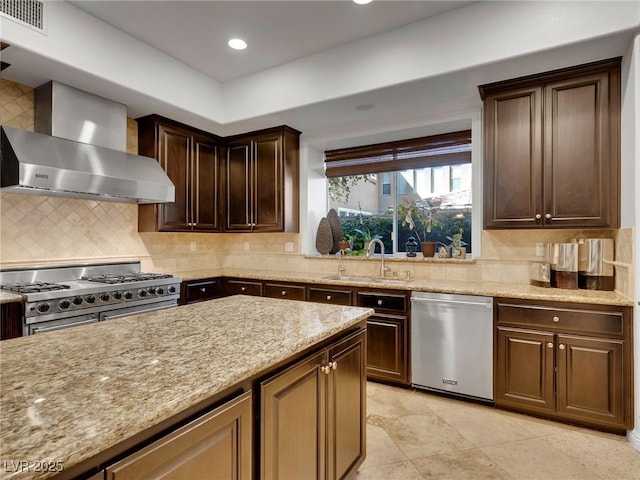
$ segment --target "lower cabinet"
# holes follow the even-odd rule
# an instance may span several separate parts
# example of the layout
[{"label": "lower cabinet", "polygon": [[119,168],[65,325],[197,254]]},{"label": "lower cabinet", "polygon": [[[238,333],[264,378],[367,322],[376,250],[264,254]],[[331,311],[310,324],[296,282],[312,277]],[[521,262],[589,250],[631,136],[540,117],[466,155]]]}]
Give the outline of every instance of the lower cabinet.
[{"label": "lower cabinet", "polygon": [[538,414],[553,418],[605,429],[620,430],[632,428],[632,367],[631,308],[576,304],[554,304],[547,302],[523,302],[515,300],[496,299],[495,406]]},{"label": "lower cabinet", "polygon": [[342,479],[354,473],[365,457],[366,397],[366,371],[365,330],[356,333],[301,361],[273,377],[261,383],[261,422],[260,443],[261,447],[260,478],[269,479]]},{"label": "lower cabinet", "polygon": [[207,278],[203,279],[182,281],[179,304],[181,305],[214,299],[219,296],[219,279],[215,278]]},{"label": "lower cabinet", "polygon": [[172,480],[195,479],[252,479],[252,407],[251,392],[246,392],[239,397],[202,416],[135,453],[106,468],[106,478],[110,480],[122,480],[148,478]]},{"label": "lower cabinet", "polygon": [[24,304],[21,302],[12,302],[0,304],[0,340],[3,340],[22,336],[22,332],[23,324],[22,326],[23,308]]}]

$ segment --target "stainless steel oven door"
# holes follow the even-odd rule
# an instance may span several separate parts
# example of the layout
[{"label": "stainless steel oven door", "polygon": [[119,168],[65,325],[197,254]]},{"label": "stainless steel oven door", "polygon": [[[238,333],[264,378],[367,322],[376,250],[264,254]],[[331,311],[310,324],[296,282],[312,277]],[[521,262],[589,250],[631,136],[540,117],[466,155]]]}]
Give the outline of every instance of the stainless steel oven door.
[{"label": "stainless steel oven door", "polygon": [[81,315],[73,317],[43,322],[33,323],[25,325],[25,335],[32,335],[37,333],[41,333],[59,330],[86,324],[95,323],[100,320],[98,312],[93,314]]},{"label": "stainless steel oven door", "polygon": [[159,302],[152,304],[133,306],[128,307],[101,313],[100,316],[101,321],[111,320],[136,314],[145,313],[177,306],[176,300],[166,300],[168,301]]}]

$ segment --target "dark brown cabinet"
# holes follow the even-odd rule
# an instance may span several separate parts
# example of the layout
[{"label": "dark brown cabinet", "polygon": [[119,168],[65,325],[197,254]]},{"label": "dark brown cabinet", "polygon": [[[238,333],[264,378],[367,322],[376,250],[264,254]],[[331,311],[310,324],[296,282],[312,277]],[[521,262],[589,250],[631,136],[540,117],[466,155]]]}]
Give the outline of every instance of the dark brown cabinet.
[{"label": "dark brown cabinet", "polygon": [[619,174],[620,164],[620,58],[479,86],[484,103],[484,228],[553,228],[618,227],[620,222]]},{"label": "dark brown cabinet", "polygon": [[258,280],[256,281],[239,279],[225,278],[224,281],[224,295],[227,296],[240,294],[245,295],[262,296],[263,292],[263,287],[262,282]]},{"label": "dark brown cabinet", "polygon": [[319,303],[324,303],[340,305],[352,305],[353,290],[349,289],[334,289],[326,288],[308,287],[308,301]]},{"label": "dark brown cabinet", "polygon": [[189,423],[139,451],[108,467],[104,477],[113,480],[123,480],[145,478],[167,479],[194,479],[205,478],[245,480],[252,479],[252,409],[251,392],[247,392],[239,397]]},{"label": "dark brown cabinet", "polygon": [[632,427],[632,367],[631,308],[575,304],[555,304],[548,302],[531,302],[503,299],[496,299],[495,405],[604,429],[621,430]]},{"label": "dark brown cabinet", "polygon": [[203,279],[182,281],[179,304],[183,305],[203,301],[210,300],[219,297],[221,292],[220,283],[219,278],[207,278]]},{"label": "dark brown cabinet", "polygon": [[410,384],[409,353],[409,304],[407,292],[384,292],[372,290],[359,290],[357,294],[357,306],[373,308],[376,313],[367,319],[367,375],[369,379],[392,383],[406,386]]},{"label": "dark brown cabinet", "polygon": [[219,150],[222,139],[213,135],[155,115],[138,119],[139,154],[156,158],[176,187],[175,202],[171,203],[144,205],[139,205],[139,231],[188,231],[215,232],[219,231],[219,214],[218,193],[220,178]]},{"label": "dark brown cabinet", "polygon": [[360,331],[299,362],[277,375],[260,383],[262,430],[260,435],[261,455],[260,478],[277,478],[342,479],[354,473],[365,457],[366,391],[365,366],[366,362],[365,330]]},{"label": "dark brown cabinet", "polygon": [[299,211],[299,132],[288,127],[283,126],[228,138],[224,168],[224,190],[225,231],[297,232]]},{"label": "dark brown cabinet", "polygon": [[265,282],[264,289],[264,296],[274,298],[279,298],[304,301],[306,296],[305,293],[305,286],[301,285],[297,285],[277,283]]},{"label": "dark brown cabinet", "polygon": [[9,303],[4,303],[0,304],[0,340],[5,340],[22,336],[22,331],[23,327],[22,323],[23,313],[23,302],[11,302]]}]

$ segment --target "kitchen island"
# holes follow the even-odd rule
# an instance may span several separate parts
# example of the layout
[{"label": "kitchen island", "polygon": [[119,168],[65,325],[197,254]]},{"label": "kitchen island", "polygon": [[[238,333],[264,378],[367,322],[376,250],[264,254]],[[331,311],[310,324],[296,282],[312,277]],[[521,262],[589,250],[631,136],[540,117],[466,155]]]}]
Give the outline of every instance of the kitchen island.
[{"label": "kitchen island", "polygon": [[[374,312],[370,309],[242,296],[235,296],[217,300],[127,317],[110,321],[5,341],[0,344],[0,478],[71,478],[86,473],[98,472],[115,459],[164,434],[172,428],[245,392],[261,393],[255,388],[266,384],[292,364],[310,356],[321,358],[318,353],[346,337],[364,329],[366,318]],[[316,368],[329,376],[329,366],[318,364]],[[364,373],[361,380],[364,393]]]}]

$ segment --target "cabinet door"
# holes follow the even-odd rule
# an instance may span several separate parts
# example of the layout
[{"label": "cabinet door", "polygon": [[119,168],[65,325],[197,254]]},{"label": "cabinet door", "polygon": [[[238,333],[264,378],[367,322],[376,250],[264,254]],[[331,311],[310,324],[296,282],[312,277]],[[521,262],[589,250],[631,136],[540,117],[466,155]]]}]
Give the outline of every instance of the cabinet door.
[{"label": "cabinet door", "polygon": [[499,406],[511,406],[543,413],[555,412],[554,383],[554,335],[550,333],[527,330],[498,327],[497,332],[497,354],[495,366],[495,403]]},{"label": "cabinet door", "polygon": [[22,336],[22,332],[23,302],[12,302],[8,303],[0,304],[0,340],[3,340]]},{"label": "cabinet door", "polygon": [[611,108],[617,108],[617,81],[611,83],[609,71],[546,84],[545,89],[545,176],[544,180],[545,196],[545,224],[560,228],[573,227],[618,227],[617,196],[618,183],[617,124],[612,138]]},{"label": "cabinet door", "polygon": [[255,137],[253,143],[254,166],[253,177],[253,214],[254,230],[263,231],[283,231],[283,191],[282,172],[283,168],[282,157],[282,136],[277,133]]},{"label": "cabinet door", "polygon": [[218,199],[219,171],[218,148],[217,144],[207,139],[195,136],[193,143],[193,155],[191,176],[190,181],[191,187],[190,221],[194,230],[211,232],[219,230],[218,215]]},{"label": "cabinet door", "polygon": [[106,469],[106,478],[113,480],[122,480],[146,478],[179,480],[186,479],[252,479],[252,422],[251,391],[205,415],[111,466]]},{"label": "cabinet door", "polygon": [[557,411],[566,417],[596,421],[598,424],[624,428],[624,398],[633,394],[629,391],[625,391],[623,377],[623,341],[619,341],[567,335],[558,335],[558,369],[557,392]]},{"label": "cabinet door", "polygon": [[538,86],[489,95],[484,102],[485,157],[484,170],[484,228],[519,228],[536,227],[540,225],[543,212],[542,187],[542,91]]},{"label": "cabinet door", "polygon": [[260,479],[324,479],[326,472],[325,468],[326,377],[325,373],[321,373],[320,368],[325,362],[326,352],[323,351],[299,363],[261,384],[261,462]]},{"label": "cabinet door", "polygon": [[365,458],[366,450],[366,367],[365,331],[361,331],[343,341],[329,350],[329,365],[331,369],[327,375],[329,380],[327,395],[328,400],[327,421],[327,478],[331,480],[341,479],[355,471]]},{"label": "cabinet door", "polygon": [[225,226],[226,230],[237,231],[250,231],[252,222],[251,199],[251,143],[249,139],[245,141],[240,141],[229,144],[227,150],[225,174],[226,209],[226,217]]},{"label": "cabinet door", "polygon": [[377,314],[367,319],[367,375],[369,379],[387,381],[404,384],[408,384],[408,350],[407,317],[394,315]]},{"label": "cabinet door", "polygon": [[175,186],[175,203],[166,203],[159,205],[159,220],[158,231],[171,231],[190,230],[188,223],[189,194],[188,180],[191,176],[190,167],[191,148],[192,144],[191,135],[181,129],[168,126],[160,125],[158,134],[159,138],[159,162]]}]

